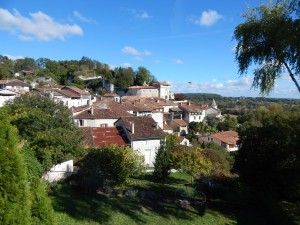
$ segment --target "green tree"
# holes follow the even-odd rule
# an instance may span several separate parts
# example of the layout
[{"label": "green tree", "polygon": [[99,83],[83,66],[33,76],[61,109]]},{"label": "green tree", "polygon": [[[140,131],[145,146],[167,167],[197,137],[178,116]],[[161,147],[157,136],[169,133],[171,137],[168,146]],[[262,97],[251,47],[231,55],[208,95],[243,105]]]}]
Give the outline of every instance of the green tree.
[{"label": "green tree", "polygon": [[236,131],[237,127],[237,118],[232,116],[226,115],[225,119],[224,120],[224,121],[218,123],[217,128],[220,131],[226,131],[231,130]]},{"label": "green tree", "polygon": [[18,128],[20,136],[25,139],[33,151],[35,156],[43,166],[44,171],[50,168],[54,164],[72,158],[80,157],[83,151],[79,144],[80,144],[82,135],[80,131],[77,127],[71,120],[71,114],[70,110],[61,104],[56,103],[50,99],[50,98],[38,95],[23,95],[17,98],[16,98],[14,102],[7,105],[1,109],[5,111],[6,115],[11,116],[11,123]]},{"label": "green tree", "polygon": [[238,64],[240,74],[245,74],[252,63],[259,64],[259,68],[256,69],[254,73],[254,80],[252,86],[256,88],[259,87],[262,94],[269,94],[275,84],[275,80],[281,76],[283,69],[287,70],[298,90],[300,93],[300,87],[297,78],[299,78],[300,66],[300,55],[299,46],[300,32],[299,28],[300,24],[299,15],[299,2],[292,0],[277,0],[275,4],[272,0],[267,4],[262,4],[256,8],[249,8],[247,12],[244,14],[245,22],[240,24],[235,28],[234,37],[237,41],[236,52],[236,60]]},{"label": "green tree", "polygon": [[158,150],[156,154],[154,165],[154,170],[153,174],[156,179],[160,181],[165,181],[165,180],[169,175],[172,167],[171,156],[171,152],[179,145],[180,141],[177,135],[170,134],[166,136],[166,141],[165,143],[161,143],[161,147]]},{"label": "green tree", "polygon": [[50,199],[47,194],[46,189],[46,183],[39,178],[37,178],[31,181],[31,211],[32,223],[34,224],[53,225],[57,224],[56,218],[52,204]]},{"label": "green tree", "polygon": [[80,182],[84,184],[84,186],[88,185],[88,187],[84,187],[91,191],[96,190],[104,184],[111,186],[119,185],[123,183],[128,177],[133,175],[137,175],[143,171],[144,167],[144,158],[137,152],[128,147],[119,147],[115,145],[105,146],[107,147],[96,148],[90,149],[89,153],[80,161],[81,167],[77,177],[79,177]]},{"label": "green tree", "polygon": [[211,163],[205,156],[203,150],[197,147],[191,147],[185,146],[179,145],[181,146],[177,146],[176,150],[172,151],[171,156],[171,157],[173,168],[186,173],[190,175],[192,177],[192,181],[194,180],[193,179],[199,176],[206,176],[210,174],[211,170]]},{"label": "green tree", "polygon": [[263,117],[260,126],[250,125],[239,131],[241,146],[238,152],[233,168],[240,176],[241,180],[251,188],[259,193],[270,194],[276,197],[281,197],[300,200],[300,181],[299,177],[300,167],[300,146],[299,142],[300,126],[300,114],[292,112],[291,113],[285,112],[276,114],[268,113],[268,116]]},{"label": "green tree", "polygon": [[14,71],[14,69],[13,60],[10,59],[6,56],[4,56],[0,55],[0,79],[10,78],[11,76]]},{"label": "green tree", "polygon": [[150,75],[151,75],[149,70],[144,67],[138,67],[138,70],[136,71],[135,80],[135,85],[144,85],[144,83],[149,84],[150,80]]},{"label": "green tree", "polygon": [[15,60],[14,67],[15,72],[17,72],[23,70],[30,71],[34,73],[35,74],[37,74],[39,70],[39,68],[36,62],[33,58],[29,58],[28,57],[24,58]]},{"label": "green tree", "polygon": [[19,224],[30,224],[31,219],[30,216],[30,200],[29,185],[27,181],[27,173],[25,164],[23,159],[17,147],[18,143],[17,136],[17,131],[6,119],[0,118],[0,188],[0,223],[4,225]]}]

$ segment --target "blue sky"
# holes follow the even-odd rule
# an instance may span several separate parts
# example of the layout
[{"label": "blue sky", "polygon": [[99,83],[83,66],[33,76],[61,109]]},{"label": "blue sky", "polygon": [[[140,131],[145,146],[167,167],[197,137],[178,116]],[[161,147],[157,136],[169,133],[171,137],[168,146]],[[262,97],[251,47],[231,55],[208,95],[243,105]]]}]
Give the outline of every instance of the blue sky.
[{"label": "blue sky", "polygon": [[[83,55],[114,67],[119,66],[125,67],[130,66],[135,70],[140,66],[144,66],[160,81],[167,81],[172,85],[172,89],[175,93],[186,92],[194,92],[216,93],[225,96],[259,96],[259,91],[251,89],[253,69],[250,68],[248,76],[240,77],[234,55],[234,48],[236,44],[232,37],[235,27],[243,21],[242,14],[249,6],[253,7],[258,5],[261,0],[232,0],[228,1],[212,0],[208,1],[200,0],[112,0],[108,1],[100,0],[79,1],[55,0],[48,1],[36,0],[0,0],[0,54],[13,58],[22,57],[31,57],[35,59],[42,57],[57,60],[80,59]],[[280,97],[299,98],[299,94],[288,76],[284,74],[269,97]]]}]

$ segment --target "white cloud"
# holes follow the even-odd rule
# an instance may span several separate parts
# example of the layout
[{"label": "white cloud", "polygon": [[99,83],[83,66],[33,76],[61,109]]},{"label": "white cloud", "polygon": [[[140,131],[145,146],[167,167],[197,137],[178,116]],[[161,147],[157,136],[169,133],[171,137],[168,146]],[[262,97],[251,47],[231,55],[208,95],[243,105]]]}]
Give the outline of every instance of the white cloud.
[{"label": "white cloud", "polygon": [[207,11],[203,11],[200,17],[201,18],[194,17],[196,16],[191,16],[189,19],[192,23],[197,24],[203,26],[210,26],[214,24],[219,20],[223,18],[223,16],[216,11],[214,10],[209,10]]},{"label": "white cloud", "polygon": [[128,9],[124,9],[130,12],[131,14],[132,12],[133,17],[139,19],[148,19],[152,17],[146,12],[147,11],[142,10]]},{"label": "white cloud", "polygon": [[157,59],[153,61],[156,63],[160,63],[161,61]]},{"label": "white cloud", "polygon": [[133,58],[134,60],[139,61],[143,61],[143,58],[139,57],[141,56],[137,56]]},{"label": "white cloud", "polygon": [[80,26],[76,25],[63,24],[56,22],[53,18],[42,12],[30,13],[30,18],[24,17],[16,10],[13,10],[13,13],[10,13],[7,9],[0,8],[0,30],[5,30],[10,32],[11,34],[16,35],[22,40],[32,40],[36,39],[42,41],[48,41],[52,39],[56,39],[64,40],[65,36],[72,35],[83,35],[83,31]]},{"label": "white cloud", "polygon": [[73,16],[77,19],[83,22],[90,23],[96,23],[96,21],[92,19],[86,17],[82,15],[82,14],[75,10],[74,12],[73,10]]},{"label": "white cloud", "polygon": [[212,82],[216,82],[217,81],[214,77],[212,81]]},{"label": "white cloud", "polygon": [[133,66],[129,63],[123,63],[123,67],[128,68],[128,67],[132,67]]},{"label": "white cloud", "polygon": [[138,51],[138,50],[133,47],[129,46],[125,46],[122,50],[123,53],[128,54],[134,55],[137,56],[148,56],[152,54],[151,52],[146,50],[143,52]]},{"label": "white cloud", "polygon": [[183,61],[179,59],[176,59],[175,62],[177,64],[183,64]]},{"label": "white cloud", "polygon": [[5,56],[12,60],[23,59],[26,57],[20,56],[13,56],[8,54],[4,54],[4,56]]}]

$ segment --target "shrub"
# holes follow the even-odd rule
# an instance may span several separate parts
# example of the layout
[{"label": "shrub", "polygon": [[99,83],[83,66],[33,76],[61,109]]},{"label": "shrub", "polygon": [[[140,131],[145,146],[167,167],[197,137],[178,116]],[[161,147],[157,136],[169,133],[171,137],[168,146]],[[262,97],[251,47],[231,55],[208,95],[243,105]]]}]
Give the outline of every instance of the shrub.
[{"label": "shrub", "polygon": [[140,156],[137,151],[133,151],[130,147],[119,147],[115,145],[98,148],[92,148],[89,152],[79,163],[81,167],[75,180],[77,184],[83,182],[87,185],[90,183],[92,183],[91,187],[93,191],[101,187],[101,185],[106,185],[113,186],[122,184],[129,176],[134,175],[141,173],[144,168],[144,160],[143,156]]}]

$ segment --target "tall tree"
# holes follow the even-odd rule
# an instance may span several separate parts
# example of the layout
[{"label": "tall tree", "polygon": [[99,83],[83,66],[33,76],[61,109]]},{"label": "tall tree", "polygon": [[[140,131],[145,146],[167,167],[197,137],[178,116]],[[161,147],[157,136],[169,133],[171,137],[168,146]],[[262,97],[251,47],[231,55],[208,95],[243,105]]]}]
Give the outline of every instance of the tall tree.
[{"label": "tall tree", "polygon": [[249,8],[247,12],[244,14],[245,22],[240,24],[235,28],[234,37],[237,41],[236,52],[236,60],[238,63],[240,75],[246,74],[248,68],[254,63],[260,66],[254,71],[254,80],[252,86],[256,88],[260,88],[261,94],[268,94],[273,88],[275,84],[275,80],[281,76],[283,71],[286,70],[300,93],[299,79],[300,67],[300,50],[299,41],[300,37],[299,0],[297,5],[297,1],[293,0],[277,0],[275,4],[272,0],[267,4],[262,4],[256,8]]},{"label": "tall tree", "polygon": [[23,70],[30,71],[34,73],[35,74],[37,74],[39,70],[39,68],[36,62],[33,58],[29,58],[27,57],[22,59],[18,59],[15,61],[14,68],[15,72],[17,72]]},{"label": "tall tree", "polygon": [[27,180],[27,173],[25,164],[23,159],[20,153],[18,148],[17,131],[6,119],[0,118],[0,188],[0,224],[7,225],[16,224],[30,224],[30,201],[29,186]]},{"label": "tall tree", "polygon": [[14,70],[13,60],[10,59],[6,56],[4,56],[0,55],[0,79],[3,79],[11,77],[12,74]]},{"label": "tall tree", "polygon": [[150,80],[150,75],[151,75],[149,70],[144,67],[138,67],[138,70],[136,71],[135,80],[135,85],[140,85],[149,84]]},{"label": "tall tree", "polygon": [[291,199],[300,199],[300,179],[299,175],[300,171],[300,146],[299,142],[300,126],[300,112],[282,112],[278,111],[277,113],[271,112],[264,115],[261,119],[261,124],[257,125],[248,123],[245,127],[240,129],[239,132],[241,147],[236,158],[233,170],[239,174],[241,179],[246,185],[259,193],[267,193],[277,197],[287,197]]},{"label": "tall tree", "polygon": [[70,110],[61,104],[56,103],[50,98],[38,95],[22,95],[14,100],[14,102],[0,109],[5,111],[7,115],[11,116],[12,120],[11,123],[17,127],[22,138],[26,139],[30,146],[34,151],[35,156],[43,166],[44,171],[48,169],[54,164],[63,162],[65,160],[81,155],[82,150],[79,146],[81,139],[81,133],[70,118],[71,114]]}]

